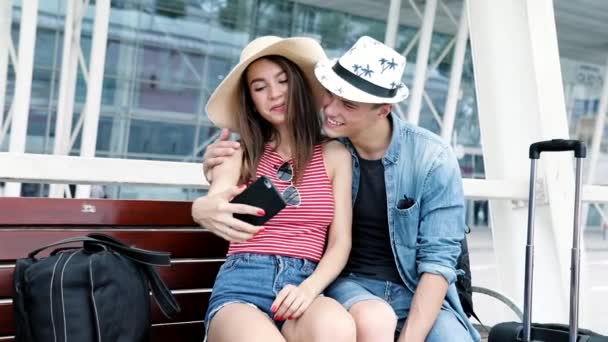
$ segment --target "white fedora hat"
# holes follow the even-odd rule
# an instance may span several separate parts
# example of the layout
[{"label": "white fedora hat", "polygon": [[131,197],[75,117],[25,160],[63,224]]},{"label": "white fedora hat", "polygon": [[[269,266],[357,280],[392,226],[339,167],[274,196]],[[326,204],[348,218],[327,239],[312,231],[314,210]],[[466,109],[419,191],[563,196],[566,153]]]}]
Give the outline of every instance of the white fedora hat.
[{"label": "white fedora hat", "polygon": [[311,38],[303,37],[282,38],[274,36],[264,36],[251,41],[242,51],[239,62],[222,81],[209,98],[206,108],[209,118],[216,126],[236,130],[236,117],[240,103],[239,98],[239,84],[243,73],[250,64],[261,57],[273,55],[278,55],[288,59],[297,65],[302,71],[312,89],[314,98],[319,106],[324,90],[314,76],[315,65],[319,60],[326,59],[325,52],[318,42]]},{"label": "white fedora hat", "polygon": [[336,95],[352,101],[367,103],[396,103],[406,99],[409,94],[409,90],[402,81],[406,63],[406,58],[391,48],[368,36],[363,36],[355,43],[351,49],[338,59],[326,59],[319,62],[315,69],[316,76],[323,86]]}]

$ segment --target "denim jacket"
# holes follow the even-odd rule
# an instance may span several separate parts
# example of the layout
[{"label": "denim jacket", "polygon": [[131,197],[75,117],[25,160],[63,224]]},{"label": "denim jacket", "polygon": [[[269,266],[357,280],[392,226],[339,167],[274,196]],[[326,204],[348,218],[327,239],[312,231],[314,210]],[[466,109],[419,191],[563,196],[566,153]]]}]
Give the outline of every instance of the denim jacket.
[{"label": "denim jacket", "polygon": [[[453,310],[469,330],[474,341],[479,341],[479,335],[464,313],[454,283],[456,278],[462,271],[454,269],[461,250],[460,243],[465,233],[465,221],[464,198],[459,165],[449,145],[436,135],[422,128],[408,124],[395,115],[391,113],[392,135],[390,144],[382,159],[384,167],[387,201],[390,240],[399,273],[406,287],[414,293],[422,274],[426,272],[443,276],[450,286],[444,304],[444,308]],[[358,158],[353,146],[346,138],[341,140],[350,151],[353,159],[353,174],[352,193],[353,205],[357,195],[360,173]],[[398,202],[403,199],[410,200]]]}]

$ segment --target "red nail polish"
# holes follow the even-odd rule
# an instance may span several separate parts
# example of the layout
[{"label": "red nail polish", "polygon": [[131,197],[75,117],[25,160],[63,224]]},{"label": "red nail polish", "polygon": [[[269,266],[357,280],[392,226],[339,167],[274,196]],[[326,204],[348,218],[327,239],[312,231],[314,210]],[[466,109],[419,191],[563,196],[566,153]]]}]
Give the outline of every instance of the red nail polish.
[{"label": "red nail polish", "polygon": [[265,211],[263,210],[258,210],[257,214],[259,215],[257,216],[263,216],[265,215]]},{"label": "red nail polish", "polygon": [[275,320],[280,321],[284,320],[283,319],[283,317],[281,316],[275,316]]},{"label": "red nail polish", "polygon": [[272,306],[271,308],[271,312],[275,313],[277,310],[276,306]]},{"label": "red nail polish", "polygon": [[293,318],[291,315],[288,319],[288,320],[292,320]]}]

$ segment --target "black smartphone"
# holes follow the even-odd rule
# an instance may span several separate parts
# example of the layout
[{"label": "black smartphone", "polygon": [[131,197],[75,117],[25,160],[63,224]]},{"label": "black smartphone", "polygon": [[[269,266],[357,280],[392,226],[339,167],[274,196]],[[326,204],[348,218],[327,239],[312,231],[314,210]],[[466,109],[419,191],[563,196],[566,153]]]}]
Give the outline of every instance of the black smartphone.
[{"label": "black smartphone", "polygon": [[270,179],[265,176],[262,176],[255,181],[244,191],[232,199],[231,203],[237,203],[250,205],[258,207],[265,211],[265,216],[260,216],[244,214],[234,214],[233,216],[238,219],[257,226],[262,225],[275,215],[286,206],[286,204],[281,195]]}]

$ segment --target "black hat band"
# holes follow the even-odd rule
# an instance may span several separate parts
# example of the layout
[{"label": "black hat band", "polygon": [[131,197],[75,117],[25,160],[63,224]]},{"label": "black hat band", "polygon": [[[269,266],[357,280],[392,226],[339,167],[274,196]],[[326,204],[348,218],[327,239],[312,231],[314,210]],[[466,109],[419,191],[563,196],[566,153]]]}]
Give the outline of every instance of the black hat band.
[{"label": "black hat band", "polygon": [[379,97],[387,98],[391,98],[395,96],[397,92],[398,88],[389,89],[377,85],[364,79],[348,70],[339,64],[337,61],[332,68],[333,71],[343,79],[355,87],[365,92],[373,95]]}]

